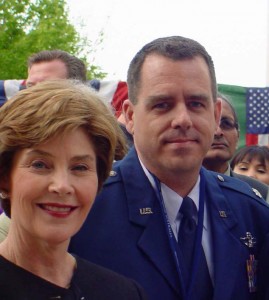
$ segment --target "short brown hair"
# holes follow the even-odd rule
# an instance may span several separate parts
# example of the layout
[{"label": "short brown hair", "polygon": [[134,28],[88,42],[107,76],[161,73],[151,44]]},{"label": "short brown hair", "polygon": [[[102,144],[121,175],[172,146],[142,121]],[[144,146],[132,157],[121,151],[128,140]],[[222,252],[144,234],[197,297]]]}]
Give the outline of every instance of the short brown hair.
[{"label": "short brown hair", "polygon": [[211,57],[206,50],[201,44],[194,40],[180,36],[169,36],[156,39],[143,46],[141,50],[139,50],[130,63],[127,75],[128,93],[130,101],[135,105],[137,101],[137,97],[141,83],[140,81],[141,77],[141,70],[146,57],[152,54],[157,54],[165,57],[175,61],[191,59],[197,57],[202,57],[207,65],[209,71],[211,82],[211,88],[214,101],[217,97],[217,86],[214,66],[213,61]]},{"label": "short brown hair", "polygon": [[31,69],[31,67],[35,64],[37,64],[43,62],[48,62],[56,60],[60,60],[61,61],[65,64],[67,71],[67,79],[72,79],[79,80],[83,82],[85,82],[87,78],[86,77],[87,70],[86,66],[83,61],[67,52],[60,50],[55,49],[57,50],[44,50],[32,55],[28,59],[28,68]]},{"label": "short brown hair", "polygon": [[[10,172],[13,158],[15,153],[20,149],[29,148],[42,143],[60,133],[81,127],[85,128],[95,148],[97,160],[98,188],[99,191],[105,179],[107,178],[112,167],[112,163],[117,153],[125,154],[125,141],[116,119],[106,104],[99,98],[95,92],[85,85],[81,83],[68,80],[54,80],[41,82],[37,85],[19,92],[0,108],[0,178],[6,177]],[[9,199],[2,199],[2,204],[5,211],[9,214],[4,203],[10,204]]]}]

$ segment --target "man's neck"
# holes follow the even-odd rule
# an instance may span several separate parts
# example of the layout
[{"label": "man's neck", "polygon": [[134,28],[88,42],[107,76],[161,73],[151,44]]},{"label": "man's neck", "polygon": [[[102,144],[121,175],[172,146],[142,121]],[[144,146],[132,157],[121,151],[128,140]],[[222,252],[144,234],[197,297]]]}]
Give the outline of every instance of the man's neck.
[{"label": "man's neck", "polygon": [[206,159],[203,163],[203,166],[207,169],[215,172],[222,173],[224,174],[227,170],[229,168],[229,164],[228,162],[224,162],[210,161],[208,160],[207,162]]}]

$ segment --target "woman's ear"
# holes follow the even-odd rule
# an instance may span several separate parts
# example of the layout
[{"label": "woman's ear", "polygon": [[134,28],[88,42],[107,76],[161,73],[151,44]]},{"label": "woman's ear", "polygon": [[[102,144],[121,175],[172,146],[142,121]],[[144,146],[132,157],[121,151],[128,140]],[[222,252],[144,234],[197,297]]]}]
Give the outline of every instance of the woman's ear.
[{"label": "woman's ear", "polygon": [[9,194],[10,186],[9,180],[9,176],[7,175],[5,175],[1,177],[0,182],[0,193],[7,195]]}]

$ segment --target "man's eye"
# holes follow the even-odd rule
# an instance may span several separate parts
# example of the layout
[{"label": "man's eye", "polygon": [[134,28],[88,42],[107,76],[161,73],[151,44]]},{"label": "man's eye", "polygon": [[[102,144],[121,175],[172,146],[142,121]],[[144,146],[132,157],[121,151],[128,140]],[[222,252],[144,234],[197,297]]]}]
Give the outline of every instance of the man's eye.
[{"label": "man's eye", "polygon": [[165,102],[160,102],[162,103],[158,103],[153,106],[153,108],[158,109],[168,109],[170,107],[169,103]]},{"label": "man's eye", "polygon": [[221,125],[219,125],[222,130],[231,130],[235,128],[236,128],[237,124],[236,126],[236,123],[231,120],[227,119],[221,119],[220,124]]},{"label": "man's eye", "polygon": [[198,101],[192,101],[190,104],[191,107],[196,107],[194,108],[199,107],[203,107],[204,105],[204,104]]}]

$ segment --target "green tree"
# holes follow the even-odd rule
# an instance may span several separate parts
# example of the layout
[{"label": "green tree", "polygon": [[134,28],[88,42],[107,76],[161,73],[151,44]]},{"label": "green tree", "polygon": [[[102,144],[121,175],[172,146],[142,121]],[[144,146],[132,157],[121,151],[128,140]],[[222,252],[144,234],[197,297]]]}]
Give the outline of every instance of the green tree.
[{"label": "green tree", "polygon": [[[106,75],[99,66],[90,65],[87,60],[87,56],[93,49],[87,50],[87,47],[93,44],[85,37],[81,37],[69,19],[67,5],[65,0],[11,0],[5,1],[1,0],[0,6],[0,79],[22,79],[27,77],[27,58],[32,54],[42,50],[59,49],[66,51],[80,58],[86,63],[88,70],[88,79],[97,78],[103,79]],[[102,41],[102,33],[100,33],[100,41]]]}]

